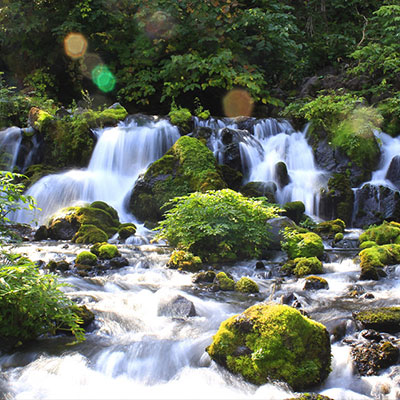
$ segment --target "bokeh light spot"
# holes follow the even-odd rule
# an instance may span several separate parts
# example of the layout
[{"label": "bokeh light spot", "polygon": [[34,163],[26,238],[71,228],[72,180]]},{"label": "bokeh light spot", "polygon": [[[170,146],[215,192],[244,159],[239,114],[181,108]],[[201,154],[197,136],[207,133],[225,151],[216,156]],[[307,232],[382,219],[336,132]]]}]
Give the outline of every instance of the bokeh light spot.
[{"label": "bokeh light spot", "polygon": [[88,44],[87,41],[83,35],[79,33],[70,33],[65,37],[64,42],[64,49],[66,54],[70,57],[76,59],[84,56],[86,52]]},{"label": "bokeh light spot", "polygon": [[232,89],[223,99],[223,106],[224,114],[228,117],[247,116],[251,116],[253,109],[254,103],[252,98],[249,93],[245,90],[241,89]]},{"label": "bokeh light spot", "polygon": [[107,93],[111,91],[115,88],[116,83],[116,79],[112,73],[106,65],[100,64],[93,68],[92,73],[92,79],[99,89],[104,92]]}]

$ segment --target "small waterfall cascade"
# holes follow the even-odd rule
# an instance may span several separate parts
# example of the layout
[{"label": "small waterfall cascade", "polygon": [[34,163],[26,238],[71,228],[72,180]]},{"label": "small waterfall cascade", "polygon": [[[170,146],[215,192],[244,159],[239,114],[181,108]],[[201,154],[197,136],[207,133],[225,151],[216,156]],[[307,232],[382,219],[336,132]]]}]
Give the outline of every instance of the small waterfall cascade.
[{"label": "small waterfall cascade", "polygon": [[180,137],[178,129],[165,120],[154,122],[149,122],[144,125],[140,125],[132,119],[113,127],[95,131],[98,140],[87,168],[80,170],[71,170],[61,173],[46,176],[37,182],[27,191],[27,195],[33,195],[42,211],[34,214],[21,209],[17,214],[15,220],[19,222],[30,223],[34,217],[38,223],[43,223],[53,214],[61,208],[84,202],[92,202],[96,200],[104,201],[115,208],[123,221],[132,220],[132,216],[126,212],[123,205],[124,199],[129,193],[138,177],[153,162],[162,156],[175,142]]},{"label": "small waterfall cascade", "polygon": [[16,127],[11,127],[0,131],[0,164],[2,170],[8,170],[12,171],[16,164],[18,153],[22,139],[22,133],[20,128]]}]

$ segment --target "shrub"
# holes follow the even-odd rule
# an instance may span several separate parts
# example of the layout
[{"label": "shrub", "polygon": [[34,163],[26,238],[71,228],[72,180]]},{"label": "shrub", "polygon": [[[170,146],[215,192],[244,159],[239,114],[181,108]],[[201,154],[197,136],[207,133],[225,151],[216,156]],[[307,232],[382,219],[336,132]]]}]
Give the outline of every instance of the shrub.
[{"label": "shrub", "polygon": [[0,306],[1,310],[0,321],[0,337],[15,344],[19,341],[24,342],[35,338],[42,334],[49,333],[53,334],[60,329],[71,331],[79,341],[84,340],[84,330],[79,326],[82,322],[74,310],[74,304],[60,289],[63,285],[58,282],[56,277],[50,274],[41,274],[36,265],[29,260],[16,255],[5,255],[6,260],[0,267]]},{"label": "shrub", "polygon": [[172,207],[165,215],[165,219],[159,223],[159,230],[156,239],[166,239],[172,246],[181,248],[200,256],[204,260],[214,259],[212,261],[240,258],[254,258],[260,256],[263,250],[268,247],[269,234],[267,220],[278,216],[279,209],[275,206],[270,205],[262,199],[250,199],[230,189],[226,189],[218,191],[209,191],[205,193],[196,192],[189,195],[176,198],[171,201]]}]

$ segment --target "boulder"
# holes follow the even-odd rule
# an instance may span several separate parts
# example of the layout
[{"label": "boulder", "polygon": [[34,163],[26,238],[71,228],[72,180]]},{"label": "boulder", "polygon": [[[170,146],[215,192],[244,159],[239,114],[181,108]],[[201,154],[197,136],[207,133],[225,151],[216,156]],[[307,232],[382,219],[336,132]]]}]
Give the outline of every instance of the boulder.
[{"label": "boulder", "polygon": [[214,271],[210,270],[206,271],[203,271],[198,273],[193,276],[192,281],[193,283],[202,284],[209,284],[214,282],[216,275],[216,274]]},{"label": "boulder", "polygon": [[294,259],[300,257],[314,257],[321,258],[323,254],[324,250],[324,246],[322,240],[320,236],[312,232],[300,233],[294,231],[289,235],[287,236],[282,244],[282,249],[286,251],[290,259]]},{"label": "boulder", "polygon": [[328,289],[329,287],[328,283],[325,279],[318,276],[307,276],[305,280],[304,290],[313,290]]},{"label": "boulder", "polygon": [[270,233],[270,242],[269,249],[280,250],[281,248],[281,243],[284,239],[283,230],[287,227],[295,228],[295,224],[289,217],[282,217],[272,218],[267,221],[268,225],[268,229]]},{"label": "boulder", "polygon": [[398,188],[400,189],[400,156],[398,155],[397,155],[393,157],[391,161],[385,177],[385,179],[389,180],[394,185]]},{"label": "boulder", "polygon": [[362,227],[374,224],[380,224],[384,220],[400,220],[400,192],[385,186],[378,186],[370,184],[366,184],[356,191],[354,205],[353,227]]},{"label": "boulder", "polygon": [[162,158],[151,164],[145,174],[138,179],[131,193],[129,200],[128,208],[139,220],[144,221],[156,222],[161,219],[162,215],[166,210],[165,208],[161,209],[166,202],[175,197],[185,195],[197,191],[217,190],[225,188],[226,186],[217,167],[213,153],[200,141],[192,137],[183,136],[172,146]]},{"label": "boulder", "polygon": [[299,201],[292,201],[294,202],[289,202],[285,203],[282,207],[285,211],[285,215],[295,222],[295,223],[299,223],[302,218],[304,215],[305,210],[305,206],[303,202]]},{"label": "boulder", "polygon": [[184,271],[194,272],[199,271],[202,265],[202,261],[200,257],[196,256],[189,252],[182,250],[174,250],[170,257],[169,261],[167,265],[169,268]]},{"label": "boulder", "polygon": [[257,293],[259,292],[259,288],[256,282],[251,279],[247,277],[242,277],[236,282],[235,286],[235,290],[244,293]]},{"label": "boulder", "polygon": [[212,359],[234,373],[242,375],[245,379],[255,384],[261,385],[271,381],[283,381],[287,383],[297,392],[321,383],[330,373],[331,351],[328,331],[323,325],[304,316],[297,310],[286,305],[270,304],[259,304],[249,308],[239,315],[235,315],[222,323],[211,344],[206,350]]},{"label": "boulder", "polygon": [[318,274],[323,272],[322,265],[321,261],[316,257],[299,257],[289,261],[282,267],[281,271],[285,274],[293,274],[298,277],[303,277],[307,275],[314,274]]},{"label": "boulder", "polygon": [[275,171],[274,175],[279,186],[281,188],[289,184],[290,180],[286,164],[282,160],[275,165]]},{"label": "boulder", "polygon": [[377,308],[359,312],[353,315],[356,321],[360,322],[365,329],[372,329],[381,332],[386,332],[393,333],[400,332],[400,307],[380,307],[382,308]]},{"label": "boulder", "polygon": [[271,181],[269,182],[261,182],[256,181],[252,182],[249,182],[240,188],[240,193],[247,197],[266,197],[269,203],[276,203],[275,194],[277,190],[277,184]]},{"label": "boulder", "polygon": [[196,316],[196,310],[194,305],[191,301],[180,295],[178,295],[173,298],[167,302],[159,304],[158,309],[158,316],[165,316],[175,318],[186,318]]}]

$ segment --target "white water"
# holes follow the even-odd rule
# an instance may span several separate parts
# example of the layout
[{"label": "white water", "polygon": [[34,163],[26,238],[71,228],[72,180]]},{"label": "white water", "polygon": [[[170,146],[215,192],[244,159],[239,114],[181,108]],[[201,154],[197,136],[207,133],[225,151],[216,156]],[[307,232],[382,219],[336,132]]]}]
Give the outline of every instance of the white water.
[{"label": "white water", "polygon": [[[271,299],[278,300],[283,294],[294,293],[310,316],[332,328],[337,321],[347,321],[349,338],[355,335],[355,329],[351,317],[352,311],[384,303],[388,305],[396,303],[398,285],[393,285],[400,273],[395,269],[381,283],[358,281],[359,267],[348,259],[342,262],[326,264],[325,270],[330,289],[311,292],[303,290],[304,280],[291,278],[284,280],[274,277],[274,264],[266,262],[266,271],[255,270],[253,262],[242,263],[228,268],[236,280],[242,276],[251,276],[259,285],[261,293],[257,295],[247,295],[229,292],[214,293],[194,287],[191,283],[192,274],[166,269],[165,264],[169,255],[165,249],[152,246],[120,246],[121,253],[130,260],[130,266],[103,276],[88,278],[70,277],[65,280],[76,287],[68,289],[69,295],[87,305],[96,314],[96,329],[87,335],[87,342],[67,347],[65,337],[45,338],[13,354],[0,356],[3,390],[6,399],[212,399],[285,399],[296,396],[284,384],[274,383],[258,387],[245,382],[212,362],[205,351],[222,321],[256,303]],[[394,400],[399,398],[399,376],[395,366],[385,370],[377,377],[358,377],[354,372],[350,358],[350,346],[340,341],[332,346],[333,358],[332,371],[326,382],[312,390],[339,400],[370,399]],[[59,245],[41,243],[40,248],[24,244],[16,251],[24,253],[34,260],[50,260],[58,257],[71,261],[83,247],[72,244],[66,249]],[[158,307],[176,295],[182,295],[194,303],[198,316],[178,319],[159,315]],[[348,295],[349,290],[355,282],[376,296],[376,300],[351,299]]]},{"label": "white water", "polygon": [[17,213],[15,221],[28,223],[34,219],[40,224],[45,223],[48,218],[61,208],[83,202],[104,201],[112,206],[117,210],[122,221],[132,220],[132,216],[127,213],[124,207],[124,199],[128,195],[139,175],[145,171],[149,164],[160,158],[173,144],[180,136],[177,128],[172,126],[165,120],[149,123],[144,126],[138,126],[135,120],[128,122],[122,122],[116,127],[96,131],[98,141],[93,152],[88,168],[80,170],[70,170],[63,173],[46,176],[31,187],[26,194],[34,197],[42,211],[34,213],[22,210]]},{"label": "white water", "polygon": [[0,156],[1,168],[4,170],[8,170],[12,171],[15,166],[20,146],[22,140],[22,136],[21,129],[16,127],[11,127],[0,131],[0,146],[1,152]]}]

